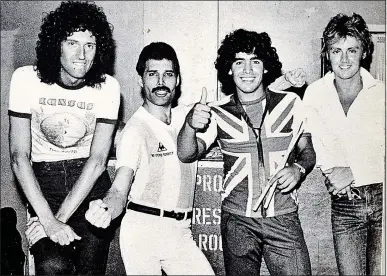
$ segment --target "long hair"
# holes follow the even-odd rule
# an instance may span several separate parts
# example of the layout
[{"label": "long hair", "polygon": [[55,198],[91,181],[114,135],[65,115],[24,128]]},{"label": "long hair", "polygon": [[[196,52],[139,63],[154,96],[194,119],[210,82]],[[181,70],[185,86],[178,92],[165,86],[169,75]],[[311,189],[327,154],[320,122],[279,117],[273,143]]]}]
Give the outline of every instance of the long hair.
[{"label": "long hair", "polygon": [[55,83],[59,80],[61,67],[60,56],[61,58],[61,42],[63,41],[74,32],[89,30],[96,38],[96,45],[97,43],[96,54],[92,66],[85,76],[85,85],[93,87],[100,84],[105,81],[105,74],[114,74],[115,48],[115,42],[112,35],[113,27],[108,21],[102,9],[93,3],[69,1],[67,2],[62,2],[57,9],[47,14],[43,21],[36,46],[36,68],[38,75],[42,82],[49,84]]},{"label": "long hair", "polygon": [[[166,43],[162,42],[153,42],[146,46],[145,46],[140,54],[136,67],[136,70],[139,76],[143,77],[147,61],[151,59],[156,60],[160,60],[164,59],[169,60],[172,62],[174,73],[179,77],[180,81],[175,90],[175,96],[172,102],[172,107],[177,106],[178,100],[181,94],[181,84],[182,82],[179,62],[175,51],[172,46]],[[143,91],[140,92],[143,93]]]},{"label": "long hair", "polygon": [[254,54],[263,62],[263,66],[267,71],[263,76],[262,85],[266,87],[282,74],[281,70],[282,66],[277,53],[276,48],[271,46],[271,40],[269,36],[266,32],[258,33],[254,31],[249,31],[242,29],[238,29],[226,36],[218,50],[218,54],[215,63],[215,67],[217,70],[218,79],[222,85],[222,92],[227,95],[232,94],[236,92],[236,87],[232,76],[228,74],[237,53],[242,52],[250,54]]},{"label": "long hair", "polygon": [[371,36],[366,23],[360,15],[355,13],[351,16],[340,13],[333,17],[332,17],[324,30],[323,35],[323,45],[321,53],[322,56],[325,60],[328,65],[330,71],[331,70],[331,66],[329,61],[327,59],[327,54],[331,45],[337,42],[342,38],[353,37],[361,42],[362,50],[366,55],[364,59],[363,58],[360,65],[368,70],[372,59],[372,54],[374,49],[374,45],[372,41]]}]

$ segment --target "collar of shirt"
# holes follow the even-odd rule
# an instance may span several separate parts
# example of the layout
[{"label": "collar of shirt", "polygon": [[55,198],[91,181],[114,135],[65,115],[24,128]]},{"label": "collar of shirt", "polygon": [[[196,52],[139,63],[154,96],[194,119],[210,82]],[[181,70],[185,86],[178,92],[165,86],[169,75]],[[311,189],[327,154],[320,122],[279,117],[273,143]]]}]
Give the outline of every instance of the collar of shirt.
[{"label": "collar of shirt", "polygon": [[[372,182],[374,173],[368,173],[373,166],[367,163],[369,158],[373,162],[379,164],[379,156],[375,153],[378,142],[374,140],[380,131],[376,122],[379,111],[376,111],[375,106],[380,99],[374,97],[373,88],[379,81],[374,79],[370,73],[362,67],[360,73],[363,83],[363,87],[348,111],[346,116],[340,103],[334,83],[334,73],[331,72],[326,74],[323,79],[323,87],[319,86],[318,97],[318,101],[313,104],[317,112],[319,121],[313,126],[315,135],[320,137],[318,143],[316,143],[316,151],[318,155],[318,162],[323,170],[339,166],[350,166],[355,176],[355,181],[360,185]],[[368,112],[373,109],[375,112]],[[365,161],[367,165],[365,169]]]}]

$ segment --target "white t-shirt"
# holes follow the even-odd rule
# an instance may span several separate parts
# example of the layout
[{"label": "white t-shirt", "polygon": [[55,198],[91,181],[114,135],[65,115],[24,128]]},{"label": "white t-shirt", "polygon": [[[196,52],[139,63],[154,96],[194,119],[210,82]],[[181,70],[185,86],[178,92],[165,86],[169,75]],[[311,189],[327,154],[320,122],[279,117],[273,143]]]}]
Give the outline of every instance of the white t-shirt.
[{"label": "white t-shirt", "polygon": [[122,137],[118,145],[116,169],[123,166],[133,169],[135,174],[134,179],[129,196],[129,200],[136,203],[166,210],[187,211],[192,210],[194,192],[196,180],[196,174],[197,166],[196,162],[192,163],[183,163],[178,159],[177,152],[177,136],[184,122],[186,114],[190,110],[190,106],[180,106],[172,109],[172,118],[169,126],[152,115],[141,106],[128,121],[122,133]]},{"label": "white t-shirt", "polygon": [[376,183],[384,182],[385,168],[384,158],[385,158],[385,85],[380,81],[375,80],[369,72],[362,68],[360,72],[363,84],[363,87],[345,115],[338,96],[337,91],[334,85],[334,73],[330,72],[326,74],[323,78],[313,83],[307,88],[303,101],[306,107],[307,113],[307,128],[311,133],[317,159],[316,165],[321,167],[322,171],[335,167],[350,167],[355,180],[355,186],[359,186]]},{"label": "white t-shirt", "polygon": [[26,66],[16,69],[11,79],[9,103],[9,115],[18,117],[31,118],[31,135],[32,139],[31,160],[35,162],[46,161],[55,161],[89,157],[91,144],[93,137],[97,120],[106,123],[115,123],[117,119],[120,100],[120,86],[116,79],[106,74],[106,81],[100,85],[100,89],[86,86],[76,89],[65,88],[57,84],[51,85],[41,82],[32,66]]}]

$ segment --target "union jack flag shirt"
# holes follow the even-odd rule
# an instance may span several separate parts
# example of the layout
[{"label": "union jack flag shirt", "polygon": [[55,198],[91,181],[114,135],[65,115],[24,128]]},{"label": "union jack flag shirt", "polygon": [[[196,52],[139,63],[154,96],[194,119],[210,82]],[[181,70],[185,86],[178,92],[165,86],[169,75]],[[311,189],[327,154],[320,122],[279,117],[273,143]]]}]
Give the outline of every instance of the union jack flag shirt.
[{"label": "union jack flag shirt", "polygon": [[[293,92],[274,91],[270,89],[263,98],[250,102],[239,102],[235,95],[231,95],[211,104],[211,122],[205,132],[197,134],[199,141],[203,142],[207,149],[216,140],[223,155],[223,169],[224,175],[222,197],[222,208],[229,212],[248,217],[270,217],[292,212],[297,210],[297,200],[294,194],[283,194],[277,190],[267,209],[264,213],[261,206],[255,212],[253,208],[268,181],[276,172],[277,168],[283,161],[285,153],[287,152],[293,137],[297,137],[301,125],[304,121],[304,112],[301,99]],[[294,150],[287,161],[290,165],[294,162],[295,153]],[[261,147],[258,147],[258,140],[257,129],[260,129]],[[262,147],[262,154],[257,150]],[[311,135],[304,132],[302,135]]]}]

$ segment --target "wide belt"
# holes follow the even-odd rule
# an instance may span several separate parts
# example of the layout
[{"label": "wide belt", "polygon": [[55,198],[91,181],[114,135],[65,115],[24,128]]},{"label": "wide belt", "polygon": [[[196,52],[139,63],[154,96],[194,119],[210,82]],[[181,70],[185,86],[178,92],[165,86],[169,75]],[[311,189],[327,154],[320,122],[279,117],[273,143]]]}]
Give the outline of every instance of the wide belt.
[{"label": "wide belt", "polygon": [[127,205],[127,209],[131,209],[132,210],[149,214],[158,216],[165,217],[173,218],[177,220],[190,219],[192,218],[193,213],[192,211],[186,212],[179,212],[162,210],[157,208],[142,205],[134,203],[135,202],[129,202]]}]

